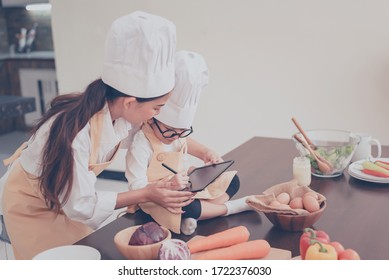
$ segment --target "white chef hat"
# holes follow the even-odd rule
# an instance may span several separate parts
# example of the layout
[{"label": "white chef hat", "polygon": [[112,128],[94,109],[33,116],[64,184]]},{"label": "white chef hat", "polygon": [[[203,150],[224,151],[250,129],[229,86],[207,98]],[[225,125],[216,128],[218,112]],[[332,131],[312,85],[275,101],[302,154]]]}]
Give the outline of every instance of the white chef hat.
[{"label": "white chef hat", "polygon": [[102,77],[103,82],[123,93],[131,96],[143,98],[150,98],[160,96],[171,91],[174,86],[175,80],[175,70],[174,59],[176,44],[176,28],[174,24],[168,20],[161,17],[140,11],[136,11],[128,15],[119,18],[113,22],[107,35],[105,47],[105,57],[103,66]]},{"label": "white chef hat", "polygon": [[177,128],[190,128],[192,125],[201,94],[204,88],[208,84],[209,78],[209,73],[208,68],[204,59],[200,54],[188,51],[178,51],[175,56],[175,62],[176,68],[175,73],[176,79],[176,83],[172,93],[166,104],[161,109],[159,114],[155,118],[160,121],[169,126]]}]

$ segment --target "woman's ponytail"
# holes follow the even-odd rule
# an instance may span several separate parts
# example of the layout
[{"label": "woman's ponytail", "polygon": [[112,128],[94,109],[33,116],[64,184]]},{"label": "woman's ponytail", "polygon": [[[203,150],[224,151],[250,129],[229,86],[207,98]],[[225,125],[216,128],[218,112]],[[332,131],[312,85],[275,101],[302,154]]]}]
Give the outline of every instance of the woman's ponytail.
[{"label": "woman's ponytail", "polygon": [[69,197],[74,176],[73,172],[74,162],[72,143],[79,131],[88,123],[92,116],[103,108],[106,102],[106,93],[107,85],[104,84],[100,78],[91,83],[86,89],[84,93],[77,93],[62,95],[55,98],[51,103],[51,107],[38,123],[32,132],[34,133],[47,121],[52,117],[56,116],[51,126],[47,142],[43,150],[41,175],[39,177],[39,185],[42,193],[49,208],[54,210],[56,213],[60,213],[61,208],[60,195],[62,195],[63,199],[62,203],[65,203]]}]

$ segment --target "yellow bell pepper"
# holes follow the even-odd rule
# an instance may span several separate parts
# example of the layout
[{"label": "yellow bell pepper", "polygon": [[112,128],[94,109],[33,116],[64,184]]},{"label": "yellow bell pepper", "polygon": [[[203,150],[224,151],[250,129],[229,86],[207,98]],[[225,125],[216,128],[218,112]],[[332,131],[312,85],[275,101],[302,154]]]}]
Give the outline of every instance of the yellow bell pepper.
[{"label": "yellow bell pepper", "polygon": [[306,252],[305,259],[308,260],[337,260],[338,258],[337,253],[334,247],[329,244],[324,244],[320,243],[322,242],[314,241],[311,246],[309,246]]}]

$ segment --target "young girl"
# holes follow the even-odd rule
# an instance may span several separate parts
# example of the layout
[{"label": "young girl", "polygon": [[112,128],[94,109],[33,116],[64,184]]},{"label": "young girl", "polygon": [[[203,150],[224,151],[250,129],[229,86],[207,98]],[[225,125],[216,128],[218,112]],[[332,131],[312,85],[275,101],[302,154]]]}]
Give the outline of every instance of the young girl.
[{"label": "young girl", "polygon": [[[176,83],[172,95],[159,115],[149,120],[135,136],[133,144],[127,156],[127,165],[126,176],[131,190],[138,190],[150,185],[155,181],[166,180],[172,176],[172,172],[163,167],[162,162],[183,174],[188,174],[184,163],[186,152],[200,159],[206,164],[223,161],[215,152],[191,138],[186,138],[193,132],[192,123],[201,94],[208,81],[208,71],[204,58],[195,52],[181,51],[176,53]],[[228,201],[239,189],[239,178],[235,175],[237,171],[230,171],[224,173],[203,191],[196,194],[195,200],[188,205],[180,209],[181,213],[176,214],[153,203],[142,203],[138,206],[145,212],[149,214],[160,224],[177,233],[192,234],[197,226],[197,219],[202,220],[224,215],[228,215],[251,209],[245,202],[245,198],[233,201]]]},{"label": "young girl", "polygon": [[96,177],[113,159],[121,142],[123,148],[127,148],[140,124],[156,115],[169,97],[175,82],[174,72],[175,26],[168,20],[142,12],[135,12],[118,19],[113,23],[107,37],[105,57],[102,78],[91,83],[83,93],[63,95],[54,99],[49,110],[35,127],[33,135],[23,150],[16,153],[7,163],[13,163],[8,172],[3,194],[3,208],[5,224],[13,247],[16,259],[30,259],[40,252],[53,247],[72,244],[89,234],[113,213],[114,209],[137,203],[150,201],[158,205],[174,209],[185,206],[191,201],[192,193],[179,190],[188,182],[185,176],[175,176],[172,180],[150,184],[146,188],[122,193],[95,190]]}]

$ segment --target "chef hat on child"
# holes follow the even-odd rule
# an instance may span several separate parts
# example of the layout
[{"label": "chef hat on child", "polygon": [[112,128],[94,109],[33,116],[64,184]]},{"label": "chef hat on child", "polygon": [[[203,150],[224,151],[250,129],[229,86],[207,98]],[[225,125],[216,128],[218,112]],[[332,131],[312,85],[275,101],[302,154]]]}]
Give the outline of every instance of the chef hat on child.
[{"label": "chef hat on child", "polygon": [[209,78],[209,72],[205,61],[203,57],[195,52],[183,51],[176,52],[175,60],[176,70],[175,69],[176,83],[171,95],[166,104],[161,109],[159,114],[155,118],[169,126],[177,128],[190,128],[192,125],[201,94],[204,88],[208,84]]},{"label": "chef hat on child", "polygon": [[175,68],[174,59],[176,44],[176,28],[174,24],[168,20],[161,17],[140,11],[136,11],[128,15],[119,18],[113,22],[107,35],[105,47],[105,55],[102,74],[102,78],[103,82],[123,93],[134,97],[147,98],[157,97],[165,94],[169,92],[173,89],[175,82]]}]

